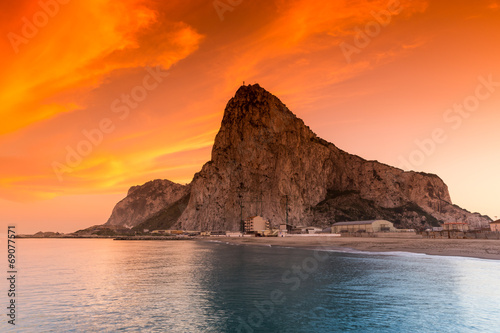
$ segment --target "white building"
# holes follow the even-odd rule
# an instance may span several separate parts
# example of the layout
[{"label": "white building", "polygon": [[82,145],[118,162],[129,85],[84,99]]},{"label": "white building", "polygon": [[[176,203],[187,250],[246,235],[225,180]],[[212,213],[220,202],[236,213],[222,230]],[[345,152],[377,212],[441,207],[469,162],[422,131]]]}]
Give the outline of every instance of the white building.
[{"label": "white building", "polygon": [[332,233],[355,232],[389,232],[387,231],[393,232],[397,230],[394,227],[393,223],[385,220],[371,220],[367,221],[361,221],[343,222],[339,222],[332,225]]}]

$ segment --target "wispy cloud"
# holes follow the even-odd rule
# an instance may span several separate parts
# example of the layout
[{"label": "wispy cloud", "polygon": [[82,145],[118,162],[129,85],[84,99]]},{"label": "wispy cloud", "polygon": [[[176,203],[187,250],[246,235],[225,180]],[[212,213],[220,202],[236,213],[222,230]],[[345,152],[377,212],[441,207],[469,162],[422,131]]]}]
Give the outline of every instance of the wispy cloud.
[{"label": "wispy cloud", "polygon": [[72,2],[59,10],[60,11],[45,28],[16,54],[9,49],[4,49],[0,81],[0,100],[2,104],[1,114],[4,120],[0,128],[0,134],[9,133],[34,123],[55,117],[63,113],[83,109],[86,105],[84,95],[101,84],[110,73],[116,70],[149,65],[153,66],[160,65],[167,68],[196,50],[202,36],[185,23],[158,20],[158,14],[155,8],[150,7],[146,1],[134,0],[116,2],[109,0],[94,1]]},{"label": "wispy cloud", "polygon": [[497,2],[493,2],[489,4],[488,7],[489,9],[497,11],[495,10],[498,10],[500,8],[500,4]]}]

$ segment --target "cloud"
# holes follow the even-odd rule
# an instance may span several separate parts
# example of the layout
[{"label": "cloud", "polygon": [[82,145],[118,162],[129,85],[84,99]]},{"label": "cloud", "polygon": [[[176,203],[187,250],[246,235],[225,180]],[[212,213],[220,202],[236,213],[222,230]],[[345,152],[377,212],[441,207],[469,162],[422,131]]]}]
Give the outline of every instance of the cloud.
[{"label": "cloud", "polygon": [[497,11],[495,10],[498,10],[500,7],[500,6],[497,2],[493,2],[489,4],[488,7],[489,9]]},{"label": "cloud", "polygon": [[[400,45],[416,48],[424,44],[415,42],[415,36],[403,35],[396,30],[399,24],[409,19],[416,14],[424,12],[428,9],[428,0],[406,0],[398,1],[376,0],[341,1],[310,1],[304,0],[286,1],[282,0],[276,2],[276,17],[256,29],[250,34],[238,39],[223,50],[231,51],[225,53],[227,86],[232,88],[237,83],[242,81],[251,82],[258,81],[296,106],[301,101],[295,101],[295,96],[299,91],[302,99],[311,104],[317,99],[319,90],[353,78],[376,67],[402,56],[412,49]],[[340,43],[347,42],[351,44],[359,29],[364,29],[367,23],[377,21],[376,17],[394,8],[394,3],[397,13],[390,18],[390,24],[382,28],[380,35],[372,38],[372,43],[353,58],[351,63],[347,62],[340,48]]]},{"label": "cloud", "polygon": [[[193,28],[184,23],[158,19],[159,13],[148,2],[137,0],[120,1],[102,0],[73,2],[61,7],[58,13],[29,40],[26,45],[19,45],[19,53],[3,54],[0,83],[0,97],[3,121],[0,127],[0,135],[12,132],[34,123],[53,118],[60,114],[85,108],[85,94],[99,86],[107,76],[115,70],[146,66],[160,66],[168,68],[196,50],[202,38]],[[23,17],[29,18],[42,9],[30,7],[30,13],[24,13]],[[22,35],[22,28],[18,28],[17,33]]]},{"label": "cloud", "polygon": [[413,49],[421,47],[426,44],[426,41],[424,40],[417,40],[410,44],[403,44],[402,47],[404,49]]},{"label": "cloud", "polygon": [[[5,56],[11,66],[2,66],[5,75],[0,77],[0,98],[4,120],[0,133],[5,134],[0,141],[2,163],[0,173],[4,176],[0,188],[0,197],[11,200],[40,200],[68,194],[113,193],[150,178],[167,178],[186,183],[210,156],[204,153],[201,158],[195,158],[200,149],[209,150],[218,127],[225,96],[232,96],[234,88],[244,80],[252,84],[255,80],[288,102],[293,111],[313,107],[319,98],[325,98],[325,87],[350,79],[401,54],[402,50],[375,46],[351,65],[346,63],[338,46],[346,38],[353,38],[354,29],[374,19],[372,13],[386,9],[388,1],[335,2],[305,1],[277,1],[275,6],[266,7],[268,20],[248,21],[248,29],[240,27],[241,21],[231,22],[229,16],[241,14],[247,17],[260,13],[261,6],[244,2],[234,13],[228,14],[228,19],[222,24],[210,4],[189,15],[193,10],[183,1],[181,16],[170,2],[157,5],[137,0],[113,2],[109,0],[71,2],[18,53]],[[116,114],[110,112],[110,103],[142,80],[145,71],[138,67],[159,65],[168,69],[184,58],[190,65],[184,65],[175,80],[175,88],[170,81],[153,94],[133,113],[133,123],[116,119]],[[108,135],[71,173],[65,174],[64,183],[59,183],[50,164],[54,161],[64,162],[68,145],[73,148],[83,139],[82,130],[94,129],[103,117],[115,117],[116,131]],[[401,1],[402,20],[426,9],[426,1]],[[38,8],[36,6],[23,7],[14,12],[29,17]],[[218,25],[210,24],[210,36],[199,27],[206,27],[212,18]],[[191,89],[199,77],[202,82],[199,88]],[[189,24],[177,17],[189,16]],[[188,155],[176,155],[185,151],[194,151]],[[413,45],[414,39],[400,45]]]}]

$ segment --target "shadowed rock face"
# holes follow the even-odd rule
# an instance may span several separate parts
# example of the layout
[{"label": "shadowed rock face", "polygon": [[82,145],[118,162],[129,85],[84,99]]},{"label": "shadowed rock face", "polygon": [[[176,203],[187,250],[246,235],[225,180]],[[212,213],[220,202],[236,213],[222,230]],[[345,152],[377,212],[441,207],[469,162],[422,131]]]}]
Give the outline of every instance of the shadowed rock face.
[{"label": "shadowed rock face", "polygon": [[189,186],[182,185],[174,183],[168,180],[153,180],[141,186],[134,186],[129,189],[127,197],[122,200],[115,206],[111,215],[105,225],[120,226],[131,228],[141,223],[167,206],[171,205],[189,192]]},{"label": "shadowed rock face", "polygon": [[[286,221],[285,207],[288,207],[288,223],[296,225],[311,225],[325,226],[337,221],[386,218],[401,226],[411,227],[436,224],[442,221],[466,221],[474,225],[484,225],[492,220],[477,214],[472,214],[452,204],[447,187],[437,175],[408,172],[374,161],[368,161],[340,150],[334,145],[318,137],[277,98],[258,85],[241,87],[227,105],[219,132],[215,139],[211,158],[194,177],[189,187],[171,183],[158,183],[155,187],[145,185],[132,188],[128,196],[117,205],[108,223],[120,223],[131,227],[137,225],[190,192],[189,200],[175,224],[176,227],[191,230],[239,230],[241,216],[262,215],[276,225]],[[150,197],[158,198],[152,204]]]}]

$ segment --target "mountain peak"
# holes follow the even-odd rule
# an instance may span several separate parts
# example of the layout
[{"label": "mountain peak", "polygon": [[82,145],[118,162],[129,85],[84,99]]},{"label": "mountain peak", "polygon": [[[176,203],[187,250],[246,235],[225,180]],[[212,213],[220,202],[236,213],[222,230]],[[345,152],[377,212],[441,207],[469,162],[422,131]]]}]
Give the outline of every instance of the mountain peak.
[{"label": "mountain peak", "polygon": [[[256,83],[253,85],[243,85],[237,90],[234,97],[227,103],[225,115],[226,116],[228,112],[234,115],[234,111],[239,111],[240,116],[247,113],[250,111],[254,113],[258,112],[261,115],[270,112],[272,108],[277,109],[277,111],[282,111],[288,115],[288,116],[293,115],[278,98]],[[273,115],[277,117],[277,114]]]},{"label": "mountain peak", "polygon": [[253,85],[249,84],[250,85],[243,85],[237,90],[235,94],[235,98],[244,99],[251,99],[251,98],[256,96],[257,95],[273,95],[263,88],[257,83]]},{"label": "mountain peak", "polygon": [[240,130],[244,127],[250,126],[255,128],[259,127],[263,127],[274,132],[283,130],[283,126],[288,126],[294,122],[300,122],[300,125],[304,125],[303,121],[296,117],[286,106],[280,99],[256,83],[252,85],[243,85],[237,90],[235,95],[228,103],[225,110],[221,126],[221,131],[230,128],[238,127]]},{"label": "mountain peak", "polygon": [[140,223],[160,229],[174,226],[187,230],[238,230],[242,219],[248,216],[262,215],[275,226],[285,222],[294,225],[306,225],[327,226],[334,222],[377,219],[393,220],[398,226],[413,228],[432,225],[436,226],[441,222],[464,221],[476,226],[485,226],[490,219],[472,214],[452,204],[446,184],[437,176],[404,171],[373,161],[368,161],[345,152],[318,137],[275,96],[258,85],[240,86],[226,107],[220,129],[215,139],[212,151],[212,159],[204,165],[188,186],[156,181],[131,190],[128,196],[116,206],[107,224],[130,226],[136,226]]},{"label": "mountain peak", "polygon": [[308,141],[316,135],[280,101],[281,100],[257,84],[240,86],[235,95],[226,106],[220,129],[215,139],[211,157],[214,161],[222,157],[223,162],[230,155],[237,151],[241,152],[246,151],[267,149],[270,145],[279,144],[286,145],[291,142]]}]

